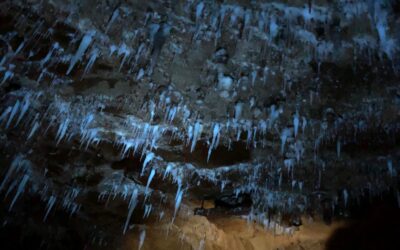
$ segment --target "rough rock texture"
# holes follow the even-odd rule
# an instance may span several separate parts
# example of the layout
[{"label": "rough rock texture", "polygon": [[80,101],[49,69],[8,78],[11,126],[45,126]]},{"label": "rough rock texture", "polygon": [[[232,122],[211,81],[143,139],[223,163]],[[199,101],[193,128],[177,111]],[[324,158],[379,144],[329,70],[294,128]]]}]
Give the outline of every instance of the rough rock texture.
[{"label": "rough rock texture", "polygon": [[[240,1],[177,1],[14,0],[0,2],[0,150],[1,174],[0,181],[2,232],[5,238],[13,236],[20,243],[14,248],[125,248],[126,235],[134,234],[143,249],[162,249],[163,244],[151,247],[152,239],[158,238],[157,225],[172,231],[165,249],[176,249],[178,244],[188,244],[187,248],[235,249],[217,239],[223,227],[217,222],[229,218],[224,224],[235,223],[239,217],[275,233],[293,235],[303,216],[321,218],[328,224],[334,219],[347,217],[374,198],[384,196],[400,204],[399,181],[400,149],[400,3],[394,0],[334,1]],[[203,239],[198,234],[185,241],[186,230],[202,220],[217,233]],[[247,247],[244,241],[239,249],[266,249],[262,243]],[[234,232],[222,239],[228,243]],[[209,220],[192,214],[207,216]]]}]

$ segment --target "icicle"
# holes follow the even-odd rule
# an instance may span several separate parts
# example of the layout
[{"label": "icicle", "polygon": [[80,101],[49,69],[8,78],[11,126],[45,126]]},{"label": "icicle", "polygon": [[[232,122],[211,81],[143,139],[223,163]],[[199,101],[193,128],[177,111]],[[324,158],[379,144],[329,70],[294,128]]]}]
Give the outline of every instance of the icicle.
[{"label": "icicle", "polygon": [[14,74],[11,70],[7,70],[4,75],[2,82],[1,81],[0,86],[6,82],[8,80],[12,78],[13,78]]},{"label": "icicle", "polygon": [[299,121],[300,122],[298,113],[296,111],[296,115],[295,113],[293,120],[294,128],[294,133],[295,137],[297,137],[299,125]]},{"label": "icicle", "polygon": [[349,195],[347,190],[345,189],[344,188],[343,193],[344,204],[345,208],[346,208],[348,204],[348,199]]},{"label": "icicle", "polygon": [[271,40],[275,38],[278,33],[279,29],[279,26],[277,25],[275,17],[273,16],[270,21],[269,27],[269,31],[270,37]]},{"label": "icicle", "polygon": [[84,71],[84,75],[85,75],[90,71],[96,60],[99,55],[99,50],[96,48],[91,51],[91,53],[90,58],[86,66]]},{"label": "icicle", "polygon": [[62,122],[59,127],[58,131],[56,135],[56,144],[58,145],[65,136],[68,128],[69,122],[69,118],[68,118]]},{"label": "icicle", "polygon": [[111,57],[115,52],[115,51],[119,50],[118,49],[116,45],[111,45],[109,48],[110,52],[109,57]]},{"label": "icicle", "polygon": [[161,211],[159,215],[159,221],[161,221],[165,214],[164,211]]},{"label": "icicle", "polygon": [[205,3],[201,2],[196,6],[196,23],[198,24],[202,14],[204,8],[204,4]]},{"label": "icicle", "polygon": [[135,56],[135,64],[137,65],[139,62],[140,57],[142,53],[145,49],[145,44],[143,43],[141,43]]},{"label": "icicle", "polygon": [[201,134],[203,127],[199,121],[197,121],[194,126],[192,142],[191,147],[191,154],[194,151],[197,141],[201,135]]},{"label": "icicle", "polygon": [[263,84],[265,85],[267,83],[269,72],[270,69],[268,67],[264,67],[263,74]]},{"label": "icicle", "polygon": [[160,29],[160,25],[158,24],[151,24],[149,28],[150,28],[149,36],[151,45],[152,48],[154,45],[154,39],[156,34],[159,30]]},{"label": "icicle", "polygon": [[286,128],[282,131],[280,138],[281,138],[281,153],[283,156],[284,152],[285,144],[287,139],[290,135],[291,134],[290,129]]},{"label": "icicle", "polygon": [[147,230],[143,229],[140,234],[139,239],[139,243],[138,250],[142,250],[141,249],[143,246],[145,239],[146,235],[146,231]]},{"label": "icicle", "polygon": [[257,76],[257,70],[254,70],[251,74],[251,78],[252,80],[251,81],[253,87],[255,85],[255,83]]},{"label": "icicle", "polygon": [[25,45],[25,41],[26,40],[22,41],[16,50],[14,54],[15,55],[16,55],[22,50]]},{"label": "icicle", "polygon": [[[138,81],[142,79],[145,73],[144,69],[142,68],[140,68],[139,72],[138,72],[136,77],[136,81]],[[153,115],[154,117],[154,114]]]},{"label": "icicle", "polygon": [[39,127],[40,126],[39,122],[35,121],[35,122],[27,138],[28,141],[34,134]]},{"label": "icicle", "polygon": [[66,75],[70,75],[69,74],[72,70],[77,62],[80,61],[83,56],[85,52],[88,48],[92,41],[94,34],[95,36],[95,31],[93,31],[88,33],[83,37],[79,47],[75,55],[72,57],[69,68],[68,69]]},{"label": "icicle", "polygon": [[45,58],[42,59],[40,63],[40,68],[44,68],[42,67],[50,60],[52,55],[54,51],[60,48],[59,43],[57,42],[55,42],[52,47],[49,51]]},{"label": "icicle", "polygon": [[395,173],[393,168],[393,164],[391,159],[388,159],[387,162],[387,166],[389,174],[391,177],[395,176]]},{"label": "icicle", "polygon": [[129,55],[130,55],[131,51],[126,45],[124,42],[120,47],[118,51],[118,56],[122,55],[123,54],[124,56],[121,62],[119,69],[119,71],[121,70],[125,62]]},{"label": "icicle", "polygon": [[7,117],[10,112],[11,112],[12,108],[10,105],[9,107],[8,107],[5,109],[0,117],[0,124],[4,119],[5,121],[6,115]]},{"label": "icicle", "polygon": [[282,114],[282,109],[276,109],[276,106],[274,105],[272,105],[270,109],[269,122],[269,127],[271,127],[274,123],[274,122],[279,116],[281,112]]},{"label": "icicle", "polygon": [[337,148],[337,156],[340,160],[341,152],[341,143],[340,139],[337,139],[336,150]]},{"label": "icicle", "polygon": [[145,201],[148,196],[149,188],[151,182],[154,177],[156,172],[155,169],[152,169],[150,174],[148,178],[147,184],[145,190]]},{"label": "icicle", "polygon": [[146,157],[144,161],[142,169],[141,176],[144,174],[144,171],[147,165],[153,160],[155,156],[153,152],[148,152],[150,153],[146,154]]},{"label": "icicle", "polygon": [[289,174],[291,172],[294,166],[294,160],[292,159],[285,159],[284,162],[285,167],[287,168]]},{"label": "icicle", "polygon": [[171,171],[173,167],[172,163],[168,163],[167,167],[164,173],[163,179],[163,181],[166,177]]},{"label": "icicle", "polygon": [[247,121],[246,123],[247,131],[246,146],[248,148],[250,146],[252,135],[251,121]]},{"label": "icicle", "polygon": [[14,127],[18,126],[19,123],[22,119],[29,108],[30,104],[30,96],[28,95],[24,98],[23,103],[21,109],[20,114],[15,125],[14,126]]},{"label": "icicle", "polygon": [[219,144],[220,134],[220,126],[217,122],[214,126],[213,131],[213,135],[211,145],[209,147],[207,159],[207,163],[208,162],[211,155],[213,149],[217,148],[218,144]]},{"label": "icicle", "polygon": [[45,215],[43,219],[43,222],[45,222],[50,212],[56,201],[56,197],[52,195],[49,199],[46,208],[47,206],[47,210]]},{"label": "icicle", "polygon": [[181,203],[183,196],[184,189],[183,191],[181,181],[182,180],[178,179],[178,188],[177,193],[175,199],[175,208],[172,223],[175,219],[176,215]]},{"label": "icicle", "polygon": [[152,209],[152,205],[151,204],[147,205],[146,203],[145,207],[144,216],[143,214],[143,219],[148,218],[150,214]]},{"label": "icicle", "polygon": [[29,175],[25,174],[22,179],[19,185],[16,193],[13,199],[9,208],[9,211],[11,211],[15,203],[22,192],[24,191],[25,187],[26,184],[29,178]]},{"label": "icicle", "polygon": [[8,129],[8,127],[9,127],[11,123],[19,108],[20,104],[19,100],[17,100],[13,107],[13,108],[9,117],[8,121],[6,125],[6,129]]},{"label": "icicle", "polygon": [[297,163],[299,163],[302,155],[303,155],[304,151],[304,148],[302,143],[299,139],[298,141],[296,141],[294,145],[294,149],[296,156]]},{"label": "icicle", "polygon": [[174,119],[177,112],[177,108],[176,106],[172,108],[168,111],[170,112],[167,112],[167,121],[170,125],[172,123]]},{"label": "icicle", "polygon": [[304,134],[306,126],[307,126],[307,121],[305,117],[303,115],[302,120],[302,133]]},{"label": "icicle", "polygon": [[137,203],[138,190],[136,188],[132,193],[129,204],[128,209],[128,213],[126,221],[124,226],[123,233],[124,234],[126,233],[129,223],[130,220],[133,213],[134,208],[136,207]]},{"label": "icicle", "polygon": [[105,32],[106,35],[108,32],[108,31],[115,20],[118,18],[119,14],[119,10],[120,9],[116,8],[113,13],[111,18],[108,24],[107,25]]}]

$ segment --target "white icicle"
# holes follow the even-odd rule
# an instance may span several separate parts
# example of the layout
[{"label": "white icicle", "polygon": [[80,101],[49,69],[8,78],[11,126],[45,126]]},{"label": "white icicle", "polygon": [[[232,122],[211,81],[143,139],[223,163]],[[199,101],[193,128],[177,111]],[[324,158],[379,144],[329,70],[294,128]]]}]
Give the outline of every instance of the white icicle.
[{"label": "white icicle", "polygon": [[211,155],[213,149],[217,148],[218,144],[219,144],[220,132],[220,126],[217,122],[214,126],[213,130],[213,134],[212,141],[209,147],[207,159],[207,163],[208,162]]},{"label": "white icicle", "polygon": [[84,75],[85,75],[90,71],[96,60],[99,54],[99,50],[96,48],[91,51],[91,53],[90,58],[86,66],[84,71]]},{"label": "white icicle", "polygon": [[55,42],[52,47],[49,51],[45,58],[42,59],[40,63],[40,68],[44,68],[42,67],[50,60],[52,55],[55,50],[59,49],[59,43],[57,42]]},{"label": "white icicle", "polygon": [[69,122],[69,118],[65,119],[60,125],[58,131],[56,135],[56,144],[58,145],[65,136],[68,128]]},{"label": "white icicle", "polygon": [[8,121],[6,125],[6,130],[9,127],[19,108],[20,108],[20,104],[19,100],[17,100],[13,107],[13,108],[9,117]]},{"label": "white icicle", "polygon": [[196,23],[198,23],[202,14],[204,8],[204,4],[205,3],[201,2],[196,6]]},{"label": "white icicle", "polygon": [[167,175],[171,172],[173,167],[172,163],[168,163],[168,164],[163,176],[163,181],[165,179]]},{"label": "white icicle", "polygon": [[307,126],[307,121],[305,117],[303,115],[302,120],[302,133],[304,134],[306,126]]},{"label": "white icicle", "polygon": [[290,135],[291,134],[290,129],[287,128],[283,129],[283,130],[280,137],[281,139],[281,154],[284,154],[284,150],[286,141],[287,139]]},{"label": "white icicle", "polygon": [[110,51],[109,57],[111,57],[115,52],[115,51],[119,50],[118,49],[116,45],[110,45],[109,49]]},{"label": "white icicle", "polygon": [[129,49],[125,43],[123,43],[119,48],[118,52],[118,56],[123,55],[124,55],[124,56],[121,62],[119,69],[119,71],[121,70],[126,60],[130,54],[131,52],[130,47]]},{"label": "white icicle", "polygon": [[145,201],[147,197],[148,197],[149,189],[150,184],[155,175],[156,172],[154,168],[151,171],[151,172],[148,178],[147,184],[145,190],[145,198],[146,196]]},{"label": "white icicle", "polygon": [[5,109],[0,117],[0,123],[4,120],[6,119],[6,115],[7,117],[10,112],[11,112],[12,108],[10,105],[9,107],[8,107]]},{"label": "white icicle", "polygon": [[147,230],[143,229],[140,234],[139,239],[139,243],[138,250],[142,250],[141,249],[143,246],[145,239],[146,235],[146,231]]},{"label": "white icicle", "polygon": [[7,70],[4,75],[2,82],[1,81],[0,86],[6,82],[8,80],[12,78],[13,78],[14,74],[11,70]]},{"label": "white icicle", "polygon": [[18,125],[22,119],[29,108],[30,104],[30,96],[28,95],[27,94],[23,101],[21,109],[20,114],[15,125],[14,125],[15,127],[18,126]]},{"label": "white icicle", "polygon": [[257,76],[257,70],[254,70],[251,74],[251,80],[252,86],[254,86]]},{"label": "white icicle", "polygon": [[193,135],[191,147],[191,152],[193,152],[195,148],[196,144],[198,140],[201,135],[203,127],[199,121],[197,121],[194,126],[193,133]]},{"label": "white icicle", "polygon": [[347,190],[345,189],[344,188],[343,192],[344,206],[347,207],[348,203],[348,199],[349,195]]},{"label": "white icicle", "polygon": [[18,198],[24,190],[25,188],[25,186],[29,178],[29,175],[25,174],[22,179],[19,185],[16,193],[13,199],[9,208],[9,211],[11,211],[14,205]]},{"label": "white icicle", "polygon": [[95,31],[94,31],[87,33],[82,39],[82,40],[78,49],[74,56],[72,57],[69,68],[68,69],[66,75],[69,75],[72,70],[77,62],[80,61],[86,51],[90,45],[92,41]]},{"label": "white icicle", "polygon": [[387,162],[387,166],[389,174],[391,177],[395,176],[395,173],[393,168],[393,164],[391,159],[388,159]]},{"label": "white icicle", "polygon": [[183,194],[184,190],[182,188],[181,179],[178,179],[178,188],[175,199],[175,208],[173,218],[173,222],[175,219],[176,215],[181,203],[183,196]]},{"label": "white icicle", "polygon": [[142,79],[145,73],[144,69],[142,68],[141,67],[137,74],[136,79],[136,81],[138,81]]},{"label": "white icicle", "polygon": [[155,156],[153,152],[150,152],[146,154],[146,157],[143,164],[141,175],[143,175],[147,165],[153,160]]},{"label": "white icicle", "polygon": [[113,13],[111,18],[108,24],[107,25],[105,32],[106,35],[108,32],[108,31],[115,20],[118,18],[119,14],[119,10],[120,9],[116,8]]},{"label": "white icicle", "polygon": [[151,212],[152,208],[152,204],[147,205],[146,203],[145,207],[144,216],[143,214],[143,219],[148,218]]},{"label": "white icicle", "polygon": [[43,219],[43,222],[45,222],[50,212],[56,201],[56,197],[52,195],[49,199],[46,207],[47,208],[46,213]]},{"label": "white icicle", "polygon": [[294,133],[295,137],[297,137],[299,126],[299,122],[300,122],[298,113],[296,111],[296,115],[295,113],[293,120],[294,128]]},{"label": "white icicle", "polygon": [[297,140],[294,145],[294,149],[296,157],[297,163],[299,163],[301,158],[304,153],[304,149],[303,144],[300,140]]},{"label": "white icicle", "polygon": [[34,134],[39,127],[40,125],[38,121],[35,121],[35,122],[27,138],[28,141]]},{"label": "white icicle", "polygon": [[136,207],[137,203],[138,190],[136,188],[134,191],[133,189],[131,196],[128,208],[128,213],[126,221],[124,226],[123,233],[124,234],[125,234],[128,228],[129,222],[133,213],[134,208]]}]

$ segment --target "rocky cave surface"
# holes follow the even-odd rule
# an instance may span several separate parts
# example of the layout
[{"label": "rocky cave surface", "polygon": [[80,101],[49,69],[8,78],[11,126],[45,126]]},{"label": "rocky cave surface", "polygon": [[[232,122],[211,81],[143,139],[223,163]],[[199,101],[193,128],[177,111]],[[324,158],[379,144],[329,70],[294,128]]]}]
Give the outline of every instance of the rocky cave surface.
[{"label": "rocky cave surface", "polygon": [[[384,202],[388,207],[379,215],[394,214],[391,218],[374,218],[379,226],[358,225],[335,236],[369,227],[399,235],[399,215],[400,126],[400,2],[395,0],[318,0],[302,1],[220,0],[216,1],[182,0],[8,0],[0,2],[0,171],[1,222],[0,237],[2,249],[326,249],[386,249],[386,234],[378,245],[348,248],[328,239],[334,230],[353,220],[372,204]],[[347,240],[352,242],[376,235],[374,231]]]}]

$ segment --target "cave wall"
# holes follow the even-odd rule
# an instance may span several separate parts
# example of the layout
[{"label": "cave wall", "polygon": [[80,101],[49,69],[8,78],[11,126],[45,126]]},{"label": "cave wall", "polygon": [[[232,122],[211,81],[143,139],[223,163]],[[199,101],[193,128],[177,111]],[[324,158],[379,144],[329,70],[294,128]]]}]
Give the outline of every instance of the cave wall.
[{"label": "cave wall", "polygon": [[[319,218],[327,223],[356,216],[360,208],[383,196],[391,204],[400,204],[399,182],[400,150],[400,9],[398,1],[328,1],[324,0],[302,1],[194,1],[127,1],[17,0],[0,2],[0,11],[0,186],[3,241],[12,236],[21,244],[10,248],[25,248],[29,246],[68,249],[122,247],[126,235],[134,234],[140,247],[147,247],[146,239],[157,225],[175,230],[170,249],[180,242],[194,248],[194,242],[181,235],[182,221],[204,216],[208,218],[241,218],[276,233],[292,235],[298,226],[300,218]],[[205,239],[201,247],[211,247]],[[209,207],[202,206],[204,199],[210,203]]]}]

